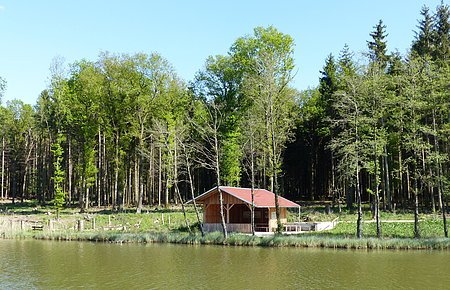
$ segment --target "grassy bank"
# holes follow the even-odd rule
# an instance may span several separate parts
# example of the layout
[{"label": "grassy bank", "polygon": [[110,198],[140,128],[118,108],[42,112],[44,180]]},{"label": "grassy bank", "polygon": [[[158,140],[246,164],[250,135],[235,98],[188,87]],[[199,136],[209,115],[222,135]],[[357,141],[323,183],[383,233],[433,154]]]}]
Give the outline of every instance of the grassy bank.
[{"label": "grassy bank", "polygon": [[112,232],[43,232],[41,233],[25,233],[19,234],[15,237],[23,238],[30,237],[35,239],[48,240],[85,241],[119,243],[168,243],[198,245],[217,245],[240,246],[283,247],[300,247],[323,248],[346,249],[390,249],[399,250],[404,249],[408,250],[417,249],[429,249],[450,250],[450,239],[440,238],[426,238],[422,239],[400,238],[393,238],[383,239],[369,238],[357,239],[353,237],[323,235],[315,234],[288,235],[261,237],[254,237],[249,235],[237,234],[231,234],[225,242],[221,233],[217,232],[213,233],[209,233],[202,237],[199,233],[193,234],[182,232],[166,232],[134,233]]},{"label": "grassy bank", "polygon": [[[356,239],[356,227],[355,214],[347,212],[340,214],[325,214],[314,209],[305,209],[302,213],[302,219],[307,218],[312,221],[318,221],[331,220],[338,217],[341,222],[332,230],[321,232],[303,233],[298,235],[258,237],[240,234],[233,234],[225,241],[220,233],[210,233],[202,237],[194,223],[196,219],[192,208],[188,207],[187,216],[192,226],[192,233],[189,233],[185,225],[183,215],[180,208],[145,208],[142,214],[136,214],[133,209],[117,211],[105,208],[92,209],[86,213],[81,213],[76,209],[64,209],[57,220],[54,213],[48,208],[24,204],[0,208],[0,237],[7,238],[29,238],[51,240],[70,240],[104,242],[121,243],[155,243],[206,244],[242,246],[283,247],[302,247],[360,249],[450,249],[450,240],[443,238],[443,225],[439,216],[429,215],[421,215],[420,227],[422,239],[413,239],[414,229],[414,224],[410,222],[382,222],[382,229],[383,239],[376,239],[376,224],[368,222],[363,225],[364,239]],[[407,212],[398,214],[386,213],[381,214],[384,220],[412,220],[413,214]],[[35,223],[44,225],[43,231],[33,231],[31,226]],[[296,221],[299,215],[294,212],[288,217],[292,221]],[[79,221],[83,221],[83,230],[79,232],[77,226]],[[369,221],[370,217],[367,213],[364,221]]]}]

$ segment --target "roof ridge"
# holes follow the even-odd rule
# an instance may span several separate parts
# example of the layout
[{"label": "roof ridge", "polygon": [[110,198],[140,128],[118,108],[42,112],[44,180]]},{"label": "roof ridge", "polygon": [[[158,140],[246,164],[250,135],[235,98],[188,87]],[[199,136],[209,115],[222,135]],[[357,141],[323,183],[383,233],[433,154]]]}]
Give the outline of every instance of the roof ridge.
[{"label": "roof ridge", "polygon": [[[243,187],[227,186],[219,186],[219,187],[223,188],[227,187],[226,188],[243,189],[247,189],[250,190],[252,189],[247,187]],[[254,190],[265,190],[270,192],[272,192],[268,190],[263,188],[254,188]]]}]

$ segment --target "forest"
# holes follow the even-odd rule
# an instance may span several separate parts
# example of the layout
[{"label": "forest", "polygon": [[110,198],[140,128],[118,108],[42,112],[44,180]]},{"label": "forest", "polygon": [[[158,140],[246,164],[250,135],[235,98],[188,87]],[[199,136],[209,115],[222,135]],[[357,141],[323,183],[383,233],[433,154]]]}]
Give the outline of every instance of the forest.
[{"label": "forest", "polygon": [[[43,204],[52,204],[57,207],[72,206],[85,210],[92,206],[135,207],[139,213],[144,205],[163,206],[182,203],[215,186],[221,185],[265,188],[296,201],[329,201],[338,208],[357,208],[360,214],[362,203],[370,204],[374,216],[379,217],[379,210],[409,209],[417,212],[445,212],[446,200],[450,187],[450,38],[449,7],[442,3],[434,11],[424,6],[421,11],[408,54],[387,51],[388,29],[381,19],[368,34],[367,47],[363,60],[359,60],[346,44],[338,56],[328,55],[319,74],[319,86],[301,92],[293,87],[292,81],[295,74],[293,38],[272,26],[255,28],[253,34],[244,36],[232,43],[226,55],[210,56],[190,82],[180,79],[171,64],[158,53],[119,54],[102,52],[96,60],[80,60],[67,65],[58,57],[51,63],[49,87],[43,90],[34,106],[15,99],[0,106],[1,199],[11,198],[13,202],[34,199]],[[0,78],[0,97],[6,92],[7,80]]]}]

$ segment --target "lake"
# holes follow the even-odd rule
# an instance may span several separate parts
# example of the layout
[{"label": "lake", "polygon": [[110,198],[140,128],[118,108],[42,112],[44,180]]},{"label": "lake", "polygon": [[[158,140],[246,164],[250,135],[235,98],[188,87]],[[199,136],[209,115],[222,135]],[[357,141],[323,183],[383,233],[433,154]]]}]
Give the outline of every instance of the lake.
[{"label": "lake", "polygon": [[326,288],[383,289],[389,288],[394,289],[442,289],[450,287],[450,251],[369,251],[287,248],[265,248],[173,245],[167,244],[115,244],[80,242],[64,242],[29,240],[0,240],[0,289],[47,289],[78,288],[82,287],[90,289],[322,289]]}]

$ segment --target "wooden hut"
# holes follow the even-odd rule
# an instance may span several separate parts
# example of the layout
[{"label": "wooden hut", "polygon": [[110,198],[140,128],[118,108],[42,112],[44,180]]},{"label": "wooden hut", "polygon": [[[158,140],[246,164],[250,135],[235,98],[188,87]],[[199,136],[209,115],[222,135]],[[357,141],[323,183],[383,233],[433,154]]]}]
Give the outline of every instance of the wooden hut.
[{"label": "wooden hut", "polygon": [[[229,232],[236,232],[251,233],[251,212],[252,198],[251,189],[247,188],[228,187],[220,186],[211,189],[195,198],[196,202],[203,205],[203,217],[204,229],[207,231],[219,231],[222,229],[220,211],[219,189],[221,190],[223,198],[224,213],[227,229]],[[255,225],[255,231],[262,232],[272,232],[276,231],[277,223],[275,205],[275,194],[264,189],[254,189]],[[287,208],[297,208],[299,211],[301,206],[280,196],[278,198],[280,210],[280,217],[282,225],[287,223],[287,216],[286,214]]]}]

